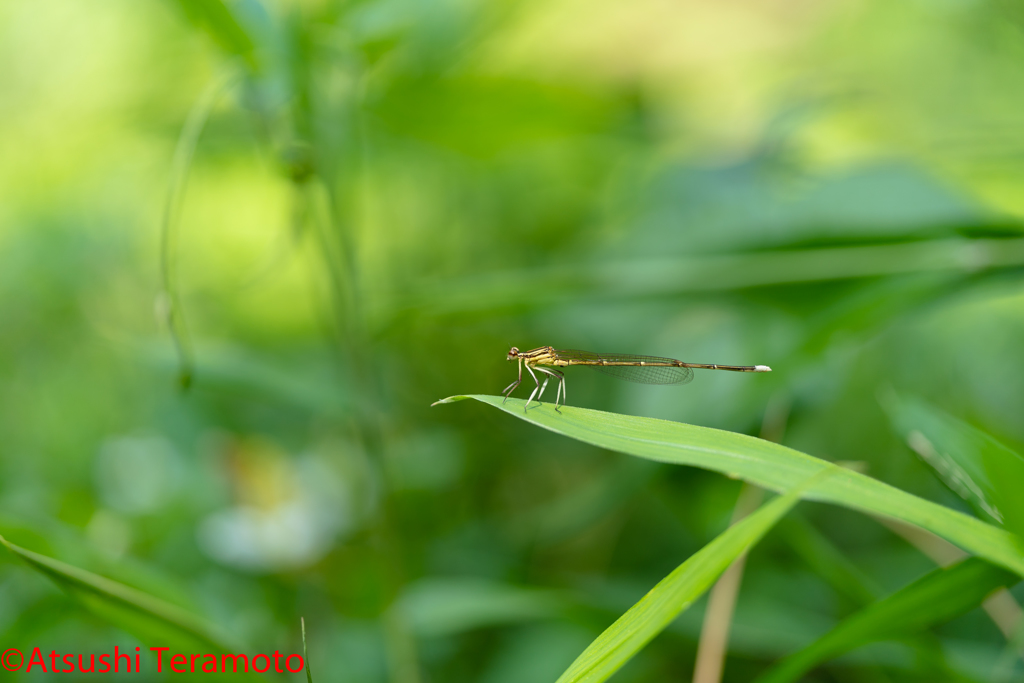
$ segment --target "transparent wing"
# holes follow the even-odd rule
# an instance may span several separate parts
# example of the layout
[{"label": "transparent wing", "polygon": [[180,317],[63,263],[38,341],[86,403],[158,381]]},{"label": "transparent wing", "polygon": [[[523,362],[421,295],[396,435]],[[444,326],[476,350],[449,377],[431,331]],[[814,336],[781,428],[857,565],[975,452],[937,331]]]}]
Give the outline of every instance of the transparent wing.
[{"label": "transparent wing", "polygon": [[[608,353],[597,353],[570,349],[555,351],[558,357],[601,372],[621,379],[638,383],[658,385],[685,384],[693,380],[693,369],[679,365],[680,361],[669,358],[630,354]],[[631,363],[628,365],[602,365],[602,361],[606,363]]]}]

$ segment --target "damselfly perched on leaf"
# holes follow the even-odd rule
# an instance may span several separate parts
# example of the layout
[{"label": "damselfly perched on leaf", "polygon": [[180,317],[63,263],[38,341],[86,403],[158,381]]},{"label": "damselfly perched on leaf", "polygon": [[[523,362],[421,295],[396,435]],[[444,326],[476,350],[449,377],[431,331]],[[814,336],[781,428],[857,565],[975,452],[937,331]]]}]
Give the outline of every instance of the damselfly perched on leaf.
[{"label": "damselfly perched on leaf", "polygon": [[[647,384],[684,384],[693,380],[693,369],[726,370],[736,372],[770,372],[771,368],[765,365],[745,366],[688,363],[669,358],[619,353],[597,353],[578,350],[557,350],[547,345],[528,351],[521,351],[513,346],[508,353],[507,360],[519,360],[519,377],[502,392],[506,400],[522,381],[524,366],[537,385],[524,406],[524,411],[536,396],[539,402],[551,376],[559,383],[556,393],[555,409],[558,410],[559,398],[564,406],[566,394],[564,373],[559,368],[571,366],[582,366],[589,367],[625,380]],[[542,384],[535,374],[535,370],[546,375]]]}]

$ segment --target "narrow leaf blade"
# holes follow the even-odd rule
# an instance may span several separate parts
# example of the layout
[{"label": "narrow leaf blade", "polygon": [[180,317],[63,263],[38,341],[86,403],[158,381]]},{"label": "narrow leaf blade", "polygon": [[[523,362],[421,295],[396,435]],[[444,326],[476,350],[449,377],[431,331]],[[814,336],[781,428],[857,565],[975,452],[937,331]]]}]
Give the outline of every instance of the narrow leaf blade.
[{"label": "narrow leaf blade", "polygon": [[192,613],[136,589],[46,556],[15,545],[0,536],[0,543],[34,569],[48,577],[79,603],[102,618],[132,633],[148,645],[176,647],[179,652],[197,651],[198,646],[216,652],[236,652],[239,648],[230,646],[214,628]]},{"label": "narrow leaf blade", "polygon": [[882,395],[882,403],[895,427],[924,461],[931,465],[939,477],[955,492],[984,513],[1018,536],[1024,533],[1024,499],[1018,494],[1024,484],[1024,458],[1019,454],[987,433],[914,397],[903,397],[892,392]]},{"label": "narrow leaf blade", "polygon": [[1015,584],[1020,579],[1016,574],[977,558],[968,558],[954,565],[937,569],[893,594],[850,616],[821,638],[802,650],[788,657],[756,679],[756,683],[787,683],[798,680],[807,672],[819,664],[867,644],[917,633],[933,625],[943,623],[975,607],[995,590]]},{"label": "narrow leaf blade", "polygon": [[307,683],[313,683],[309,658],[304,617],[300,619],[303,648],[304,666],[306,674]]},{"label": "narrow leaf blade", "polygon": [[[557,413],[549,403],[536,406],[524,413],[524,400],[510,399],[504,404],[501,396],[470,395],[450,398],[446,402],[469,398],[491,405],[528,422],[565,436],[600,447],[655,461],[692,466],[719,472],[776,492],[785,492],[832,464],[778,444],[744,435],[681,423],[565,406]],[[1017,548],[1017,536],[967,515],[915,496],[859,473],[844,469],[807,489],[802,498],[840,505],[866,513],[900,520],[928,530],[970,552],[1024,576],[1024,560]]]},{"label": "narrow leaf blade", "polygon": [[707,590],[729,565],[758,541],[798,502],[801,488],[775,499],[724,532],[678,567],[597,638],[559,678],[557,683],[597,683],[610,677]]}]

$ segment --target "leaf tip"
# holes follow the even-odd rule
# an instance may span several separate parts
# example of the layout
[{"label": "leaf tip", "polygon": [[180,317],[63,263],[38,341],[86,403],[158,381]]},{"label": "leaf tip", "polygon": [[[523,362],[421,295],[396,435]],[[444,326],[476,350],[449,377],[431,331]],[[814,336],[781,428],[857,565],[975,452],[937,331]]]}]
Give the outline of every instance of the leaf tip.
[{"label": "leaf tip", "polygon": [[431,408],[432,407],[442,404],[452,403],[464,400],[468,397],[464,395],[456,395],[441,399],[431,404]]}]

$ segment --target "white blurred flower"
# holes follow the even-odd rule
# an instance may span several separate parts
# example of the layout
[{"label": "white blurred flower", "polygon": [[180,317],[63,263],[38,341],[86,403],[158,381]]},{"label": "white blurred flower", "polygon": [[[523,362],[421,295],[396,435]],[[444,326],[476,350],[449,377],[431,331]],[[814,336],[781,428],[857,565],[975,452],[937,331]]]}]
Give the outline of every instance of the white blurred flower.
[{"label": "white blurred flower", "polygon": [[292,569],[312,564],[328,552],[338,536],[352,528],[354,520],[349,489],[339,476],[323,461],[312,455],[294,461],[283,457],[268,460],[264,457],[248,464],[236,482],[243,490],[238,504],[207,516],[200,524],[197,533],[199,545],[210,557],[223,564],[247,571],[261,572]]}]

